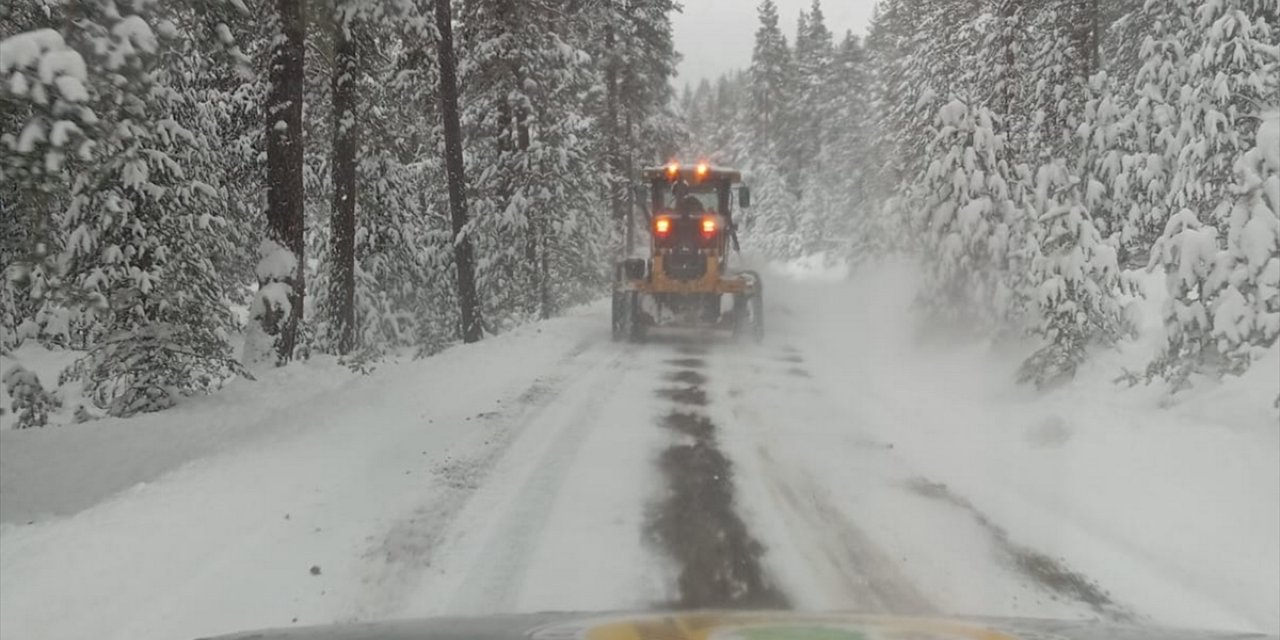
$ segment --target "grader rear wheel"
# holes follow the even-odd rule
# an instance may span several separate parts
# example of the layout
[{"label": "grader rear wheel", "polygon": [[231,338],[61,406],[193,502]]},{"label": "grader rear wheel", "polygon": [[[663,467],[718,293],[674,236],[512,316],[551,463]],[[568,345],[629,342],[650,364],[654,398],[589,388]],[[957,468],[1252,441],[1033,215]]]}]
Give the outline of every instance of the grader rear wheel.
[{"label": "grader rear wheel", "polygon": [[612,296],[611,331],[612,340],[616,342],[623,340],[626,336],[626,327],[624,321],[625,316],[624,312],[625,298],[628,292],[614,291]]},{"label": "grader rear wheel", "polygon": [[614,341],[642,342],[645,336],[645,325],[641,303],[640,293],[635,291],[623,291],[613,293],[612,328],[612,337]]}]

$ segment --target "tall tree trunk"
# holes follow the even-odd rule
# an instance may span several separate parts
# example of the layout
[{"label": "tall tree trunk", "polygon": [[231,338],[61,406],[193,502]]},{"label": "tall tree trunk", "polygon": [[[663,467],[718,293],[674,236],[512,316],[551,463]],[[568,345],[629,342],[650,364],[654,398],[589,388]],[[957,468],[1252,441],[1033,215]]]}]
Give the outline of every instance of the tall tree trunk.
[{"label": "tall tree trunk", "polygon": [[[545,212],[540,214],[537,207],[526,207],[525,262],[525,270],[527,277],[528,294],[526,311],[544,318],[544,307],[541,303],[543,290],[547,286],[543,278],[540,257]],[[531,144],[531,140],[528,110],[522,105],[518,105],[515,110],[517,139],[517,146],[522,158],[524,166],[528,166],[528,154]],[[516,86],[523,86],[523,81],[517,69],[515,77]]]},{"label": "tall tree trunk", "polygon": [[473,248],[466,231],[468,216],[463,148],[460,124],[456,60],[452,33],[451,0],[435,0],[435,17],[438,34],[439,88],[445,143],[445,159],[454,243],[457,290],[461,320],[462,340],[467,343],[478,342],[482,337],[482,324],[475,279]]},{"label": "tall tree trunk", "polygon": [[1089,77],[1099,69],[1099,52],[1098,47],[1100,36],[1098,32],[1099,26],[1098,7],[1097,0],[1074,0],[1068,8],[1071,21],[1075,26],[1072,32],[1073,45],[1076,50],[1076,70],[1086,84]]},{"label": "tall tree trunk", "polygon": [[[625,137],[626,151],[624,157],[624,174],[629,181],[635,174],[633,155],[634,136],[631,109],[626,109],[625,114]],[[626,211],[625,220],[626,227],[625,234],[625,257],[630,257],[635,248],[636,239],[634,214],[637,206],[634,193],[629,189],[628,201],[630,205]],[[644,206],[648,207],[650,203],[638,203]]]},{"label": "tall tree trunk", "polygon": [[275,0],[282,33],[273,46],[266,114],[268,189],[268,225],[271,239],[291,252],[296,262],[295,273],[285,281],[290,285],[290,313],[282,322],[264,319],[264,328],[277,339],[275,343],[278,357],[281,362],[291,359],[297,340],[299,322],[302,316],[305,291],[304,271],[303,146],[302,114],[303,102],[305,15],[304,0]]},{"label": "tall tree trunk", "polygon": [[[498,135],[496,145],[501,167],[510,167],[513,163],[515,147],[515,134],[513,110],[509,97],[503,97],[498,103]],[[499,182],[495,191],[502,210],[508,210],[514,197],[515,184],[512,176],[504,172],[503,178]],[[515,260],[507,259],[501,261],[507,287],[516,288],[515,281],[524,274],[519,271],[520,263]]]},{"label": "tall tree trunk", "polygon": [[1087,0],[1087,8],[1091,25],[1091,37],[1089,47],[1090,75],[1101,70],[1101,43],[1103,35],[1101,31],[1101,26],[1099,0]]},{"label": "tall tree trunk", "polygon": [[606,115],[604,125],[604,132],[606,140],[606,151],[611,177],[609,185],[609,198],[613,219],[620,222],[626,215],[624,186],[630,177],[622,175],[620,155],[618,112],[618,61],[614,54],[615,42],[613,18],[611,15],[605,27],[604,43],[607,59],[605,67],[606,102]]},{"label": "tall tree trunk", "polygon": [[355,347],[355,254],[354,250],[355,226],[356,178],[359,129],[356,118],[357,97],[355,83],[358,67],[354,34],[355,18],[348,5],[344,3],[338,7],[334,38],[335,46],[334,70],[331,80],[334,126],[332,154],[333,205],[330,295],[332,306],[332,324],[339,354],[347,354]]},{"label": "tall tree trunk", "polygon": [[551,291],[549,267],[550,267],[549,254],[549,243],[550,239],[548,231],[545,226],[540,226],[538,235],[539,243],[539,281],[538,285],[539,291],[539,318],[544,319],[550,318],[554,312]]}]

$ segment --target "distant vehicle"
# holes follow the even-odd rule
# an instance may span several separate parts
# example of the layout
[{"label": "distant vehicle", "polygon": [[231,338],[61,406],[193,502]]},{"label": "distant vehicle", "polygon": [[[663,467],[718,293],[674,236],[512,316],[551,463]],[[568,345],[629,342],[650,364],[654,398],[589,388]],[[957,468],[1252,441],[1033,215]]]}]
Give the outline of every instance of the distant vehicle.
[{"label": "distant vehicle", "polygon": [[1272,635],[1241,633],[1224,633],[1109,624],[1087,621],[1068,621],[974,618],[910,618],[870,615],[781,612],[710,612],[622,614],[530,614],[295,628],[239,634],[219,640],[537,640],[1247,640],[1276,640]]},{"label": "distant vehicle", "polygon": [[[664,166],[644,169],[641,174],[646,184],[639,188],[639,201],[649,201],[650,258],[628,258],[615,265],[612,323],[614,340],[642,341],[649,326],[669,326],[725,328],[758,341],[764,336],[763,283],[757,272],[731,269],[728,262],[729,247],[737,248],[736,225],[733,218],[733,186],[743,181],[740,172],[703,163],[688,165],[672,162]],[[739,207],[750,207],[750,190],[742,185],[737,191]],[[733,303],[726,312],[723,304],[725,296]]]}]

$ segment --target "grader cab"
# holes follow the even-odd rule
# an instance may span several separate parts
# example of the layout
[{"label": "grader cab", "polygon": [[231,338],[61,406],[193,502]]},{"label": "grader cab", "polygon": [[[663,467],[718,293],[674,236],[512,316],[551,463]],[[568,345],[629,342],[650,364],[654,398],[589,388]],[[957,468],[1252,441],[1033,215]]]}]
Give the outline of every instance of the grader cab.
[{"label": "grader cab", "polygon": [[740,172],[703,163],[684,165],[674,162],[642,171],[644,183],[638,190],[639,201],[648,203],[649,252],[647,258],[629,258],[616,264],[612,319],[614,340],[641,341],[651,327],[671,326],[725,329],[758,341],[763,338],[763,283],[756,272],[731,268],[728,260],[730,249],[737,250],[736,226],[733,214],[734,198],[742,209],[750,206],[750,190],[741,184]]}]

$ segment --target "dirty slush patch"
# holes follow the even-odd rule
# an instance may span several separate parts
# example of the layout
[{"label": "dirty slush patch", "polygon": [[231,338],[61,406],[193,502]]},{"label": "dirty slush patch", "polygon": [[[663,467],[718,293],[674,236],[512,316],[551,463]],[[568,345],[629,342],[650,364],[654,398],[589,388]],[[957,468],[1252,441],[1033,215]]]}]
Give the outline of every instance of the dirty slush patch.
[{"label": "dirty slush patch", "polygon": [[669,381],[691,385],[700,385],[705,384],[707,380],[706,376],[697,371],[689,370],[683,370],[668,374],[664,377]]},{"label": "dirty slush patch", "polygon": [[1113,600],[1109,593],[1088,577],[1069,568],[1064,563],[1045,554],[1013,542],[1005,529],[994,523],[968,500],[952,492],[947,485],[922,478],[915,478],[907,483],[908,488],[919,495],[948,503],[969,513],[979,525],[988,531],[998,546],[1009,558],[1017,570],[1051,593],[1087,604],[1092,610],[1110,620],[1120,622],[1134,622],[1137,618],[1133,612]]},{"label": "dirty slush patch", "polygon": [[692,438],[692,444],[673,444],[660,455],[659,465],[667,481],[667,491],[663,500],[652,508],[647,533],[680,565],[678,601],[666,605],[682,609],[717,608],[783,608],[789,605],[784,595],[769,583],[760,562],[764,549],[751,535],[734,510],[734,493],[731,464],[718,448],[713,424],[707,417],[676,411],[662,419],[663,427]]},{"label": "dirty slush patch", "polygon": [[696,369],[705,367],[705,361],[700,358],[677,358],[668,360],[667,363],[678,367]]},{"label": "dirty slush patch", "polygon": [[669,399],[677,403],[687,405],[704,406],[708,403],[705,391],[701,387],[695,386],[688,386],[690,387],[661,389],[655,392],[659,396]]}]

